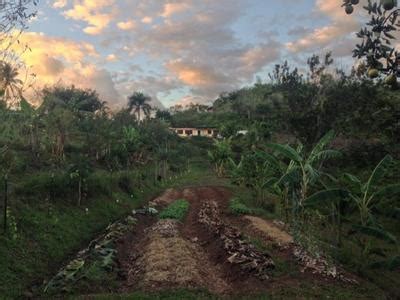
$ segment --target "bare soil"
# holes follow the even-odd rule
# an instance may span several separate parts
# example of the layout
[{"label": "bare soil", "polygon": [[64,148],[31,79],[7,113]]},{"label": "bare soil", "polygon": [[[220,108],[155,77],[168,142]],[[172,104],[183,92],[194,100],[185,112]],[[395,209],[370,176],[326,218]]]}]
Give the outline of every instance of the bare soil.
[{"label": "bare soil", "polygon": [[[293,238],[279,226],[271,222],[253,216],[235,217],[229,213],[228,206],[231,193],[227,188],[210,186],[179,189],[170,189],[152,201],[151,205],[160,209],[178,199],[185,199],[190,202],[190,208],[187,216],[183,223],[171,220],[158,220],[153,216],[139,216],[137,225],[134,231],[125,236],[119,246],[119,262],[121,270],[121,285],[120,292],[130,292],[138,290],[148,291],[183,288],[196,289],[205,289],[218,295],[252,295],[267,292],[273,289],[280,289],[284,286],[299,286],[306,282],[323,285],[332,282],[318,275],[302,273],[290,250],[280,246],[288,245],[293,242]],[[281,274],[277,276],[273,273],[274,259],[285,262],[295,271],[290,274]],[[245,238],[249,236],[262,239],[266,245],[280,245],[272,251],[262,251]]]}]

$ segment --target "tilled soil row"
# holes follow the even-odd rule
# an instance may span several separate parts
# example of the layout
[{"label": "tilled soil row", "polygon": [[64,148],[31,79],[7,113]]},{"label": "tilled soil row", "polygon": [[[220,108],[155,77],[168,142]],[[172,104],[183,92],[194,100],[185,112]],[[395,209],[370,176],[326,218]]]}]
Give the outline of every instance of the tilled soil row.
[{"label": "tilled soil row", "polygon": [[206,255],[198,245],[182,238],[179,231],[180,223],[174,220],[160,220],[146,231],[146,239],[143,241],[144,247],[140,256],[135,259],[133,264],[128,273],[128,281],[140,289],[146,289],[157,290],[167,288],[203,288],[215,293],[223,293],[227,288],[226,284],[214,273],[209,274],[213,267],[209,265]]},{"label": "tilled soil row", "polygon": [[275,267],[274,263],[269,254],[263,253],[255,248],[255,246],[244,240],[240,231],[233,227],[224,223],[220,213],[218,205],[216,201],[210,201],[203,203],[202,207],[198,214],[199,222],[205,226],[210,231],[219,239],[223,242],[223,247],[229,256],[227,259],[230,263],[239,265],[242,270],[248,273],[249,277],[254,275],[263,280],[268,279],[268,272]]}]

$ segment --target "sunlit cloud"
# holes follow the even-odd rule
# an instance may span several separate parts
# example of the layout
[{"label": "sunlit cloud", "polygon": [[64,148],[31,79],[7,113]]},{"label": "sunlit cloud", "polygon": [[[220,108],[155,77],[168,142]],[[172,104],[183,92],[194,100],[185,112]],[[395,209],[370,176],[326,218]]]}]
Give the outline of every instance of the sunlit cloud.
[{"label": "sunlit cloud", "polygon": [[[110,74],[107,70],[101,68],[91,60],[96,61],[99,55],[94,46],[86,42],[77,42],[62,38],[50,37],[43,34],[28,32],[20,35],[20,44],[14,45],[15,50],[25,44],[30,45],[32,50],[24,52],[21,58],[30,69],[36,76],[33,89],[38,91],[45,86],[50,86],[55,84],[72,85],[79,87],[96,89],[99,93],[103,100],[107,101],[113,107],[121,105],[122,101],[121,97],[117,91]],[[33,90],[27,92],[29,92],[34,103],[37,103],[37,98],[33,96]]]},{"label": "sunlit cloud", "polygon": [[122,21],[117,23],[118,28],[122,29],[123,30],[130,30],[135,28],[136,24],[134,21],[130,20],[129,21],[125,21],[125,22]]},{"label": "sunlit cloud", "polygon": [[53,3],[53,8],[59,9],[60,8],[65,8],[63,7],[67,6],[68,1],[66,0],[58,0]]},{"label": "sunlit cloud", "polygon": [[70,9],[64,12],[64,16],[71,19],[85,22],[89,25],[84,28],[84,32],[88,34],[95,35],[101,34],[103,31],[110,23],[113,19],[113,16],[115,12],[115,7],[112,9],[115,0],[83,0],[81,1],[75,1],[74,6]]},{"label": "sunlit cloud", "polygon": [[153,18],[149,16],[145,16],[147,17],[144,17],[141,19],[142,23],[147,24],[151,24],[153,22]]},{"label": "sunlit cloud", "polygon": [[162,13],[161,14],[164,18],[168,18],[175,14],[184,12],[185,11],[190,7],[188,3],[167,3],[164,5],[164,9]]}]

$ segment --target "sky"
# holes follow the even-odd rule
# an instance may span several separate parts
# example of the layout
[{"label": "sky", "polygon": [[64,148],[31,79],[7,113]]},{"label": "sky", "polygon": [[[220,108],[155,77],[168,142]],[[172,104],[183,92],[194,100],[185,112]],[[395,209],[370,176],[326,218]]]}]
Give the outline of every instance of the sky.
[{"label": "sky", "polygon": [[304,69],[306,59],[314,53],[319,54],[332,51],[338,67],[347,67],[352,63],[351,51],[357,41],[355,33],[361,26],[361,6],[350,16],[346,15],[341,7],[342,0],[124,0],[41,0],[38,7],[38,16],[30,22],[29,27],[20,39],[33,50],[24,53],[23,59],[36,75],[35,86],[58,84],[73,85],[79,87],[96,89],[103,100],[107,101],[110,107],[121,107],[126,104],[128,95],[135,91],[141,91],[152,96],[154,105],[167,108],[176,104],[188,104],[192,102],[207,104],[216,99],[220,93],[234,90],[252,84],[259,78],[263,81],[268,81],[268,74],[274,66],[286,60]]}]

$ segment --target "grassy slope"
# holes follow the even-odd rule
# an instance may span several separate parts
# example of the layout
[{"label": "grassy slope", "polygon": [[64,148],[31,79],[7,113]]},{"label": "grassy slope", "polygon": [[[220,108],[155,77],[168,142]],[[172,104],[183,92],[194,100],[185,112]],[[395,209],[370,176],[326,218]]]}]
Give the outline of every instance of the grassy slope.
[{"label": "grassy slope", "polygon": [[13,239],[0,234],[0,298],[18,298],[31,290],[40,289],[44,279],[48,278],[56,272],[61,265],[85,246],[110,223],[128,214],[132,209],[137,207],[161,190],[161,186],[156,187],[148,185],[143,187],[143,192],[136,192],[135,197],[120,190],[115,190],[112,196],[101,196],[86,200],[81,207],[69,204],[64,200],[52,206],[50,215],[47,207],[36,203],[22,201],[13,205],[18,212],[17,227],[17,238]]}]

